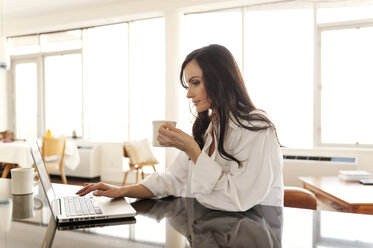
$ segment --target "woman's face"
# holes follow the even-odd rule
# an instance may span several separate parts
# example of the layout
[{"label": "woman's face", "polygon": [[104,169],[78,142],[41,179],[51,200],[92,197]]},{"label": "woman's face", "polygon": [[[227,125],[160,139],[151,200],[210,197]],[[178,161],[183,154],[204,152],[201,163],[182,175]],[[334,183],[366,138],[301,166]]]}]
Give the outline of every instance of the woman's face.
[{"label": "woman's face", "polygon": [[195,60],[191,60],[185,67],[185,68],[184,72],[186,81],[188,85],[187,99],[188,98],[190,98],[194,104],[196,108],[197,112],[203,112],[209,109],[211,104],[208,98],[206,91],[204,87],[203,73],[197,62]]}]

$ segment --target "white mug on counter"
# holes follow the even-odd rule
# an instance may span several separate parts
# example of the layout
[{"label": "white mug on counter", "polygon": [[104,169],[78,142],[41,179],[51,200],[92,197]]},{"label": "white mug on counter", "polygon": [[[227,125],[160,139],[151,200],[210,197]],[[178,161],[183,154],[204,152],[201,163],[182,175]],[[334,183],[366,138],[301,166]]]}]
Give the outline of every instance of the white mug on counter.
[{"label": "white mug on counter", "polygon": [[167,123],[172,126],[175,127],[176,127],[176,122],[174,121],[161,120],[157,120],[152,122],[153,126],[153,146],[162,147],[164,146],[162,145],[160,145],[157,139],[158,135],[159,128]]},{"label": "white mug on counter", "polygon": [[15,168],[11,170],[12,186],[12,194],[15,195],[22,195],[29,194],[33,193],[33,187],[40,181],[37,178],[38,173],[34,171],[34,168]]}]

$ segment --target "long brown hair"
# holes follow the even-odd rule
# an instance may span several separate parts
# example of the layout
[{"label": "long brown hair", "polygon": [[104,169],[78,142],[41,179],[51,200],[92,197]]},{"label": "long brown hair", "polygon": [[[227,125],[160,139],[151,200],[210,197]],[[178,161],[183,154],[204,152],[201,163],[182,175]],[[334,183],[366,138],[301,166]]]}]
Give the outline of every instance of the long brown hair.
[{"label": "long brown hair", "polygon": [[[218,147],[218,152],[224,159],[236,161],[240,165],[242,161],[238,161],[233,155],[226,152],[224,148],[224,141],[227,129],[229,118],[239,126],[252,131],[257,131],[264,130],[270,127],[274,128],[274,124],[265,116],[259,113],[250,113],[256,109],[249,96],[243,79],[241,73],[233,56],[229,50],[223,46],[214,44],[193,50],[185,59],[181,67],[180,80],[183,87],[187,89],[187,84],[184,77],[184,71],[187,64],[193,60],[197,62],[203,73],[204,85],[208,97],[211,102],[212,115],[218,120],[220,127]],[[199,112],[193,125],[193,135],[201,150],[204,146],[204,142],[203,138],[206,131],[212,118],[207,111]],[[265,125],[255,125],[254,123],[259,121]]]}]

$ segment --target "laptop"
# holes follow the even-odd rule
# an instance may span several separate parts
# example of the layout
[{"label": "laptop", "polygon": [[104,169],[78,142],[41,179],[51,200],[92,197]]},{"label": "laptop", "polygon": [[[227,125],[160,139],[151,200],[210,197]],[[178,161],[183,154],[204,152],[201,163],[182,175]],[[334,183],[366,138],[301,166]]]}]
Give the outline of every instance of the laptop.
[{"label": "laptop", "polygon": [[112,199],[105,197],[96,197],[91,194],[84,196],[78,196],[74,195],[61,197],[57,198],[45,166],[38,143],[35,141],[31,148],[31,154],[37,169],[42,187],[47,198],[50,209],[53,216],[58,223],[90,222],[94,222],[98,220],[103,220],[118,219],[134,217],[136,213],[135,209],[123,198]]}]

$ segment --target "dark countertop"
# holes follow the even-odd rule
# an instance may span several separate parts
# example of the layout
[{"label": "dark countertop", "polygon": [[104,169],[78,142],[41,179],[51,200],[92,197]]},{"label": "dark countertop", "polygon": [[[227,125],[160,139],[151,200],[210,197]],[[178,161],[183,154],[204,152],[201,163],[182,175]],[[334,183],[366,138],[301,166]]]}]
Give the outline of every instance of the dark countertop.
[{"label": "dark countertop", "polygon": [[[116,221],[96,223],[96,227],[87,224],[75,226],[57,226],[51,215],[42,191],[39,187],[35,187],[33,203],[23,204],[17,199],[18,206],[13,206],[13,220],[7,220],[6,207],[0,207],[0,247],[133,247],[201,247],[205,248],[212,247],[324,247],[373,247],[373,238],[370,225],[373,221],[373,215],[355,214],[287,208],[259,205],[245,212],[229,212],[217,211],[206,208],[192,198],[167,198],[158,200],[150,199],[144,200],[128,199],[139,214],[134,219],[124,219]],[[56,185],[60,193],[74,192],[77,188],[64,185]],[[5,224],[9,221],[10,227]]]}]

